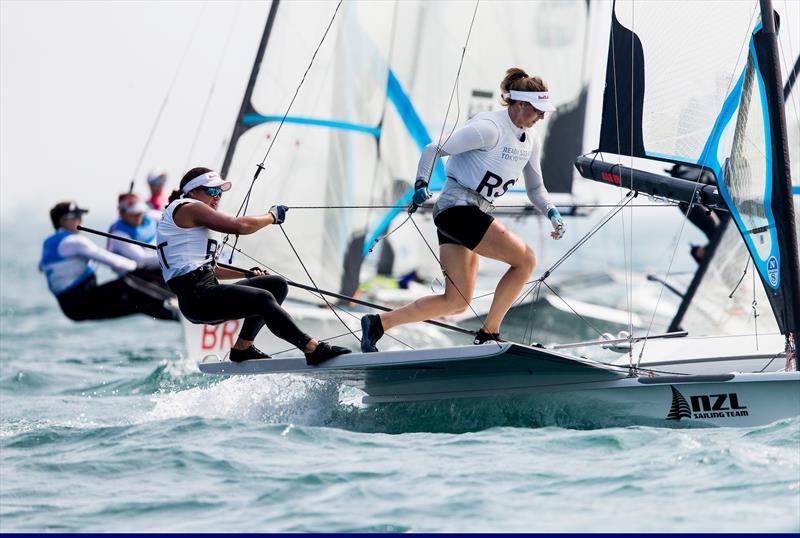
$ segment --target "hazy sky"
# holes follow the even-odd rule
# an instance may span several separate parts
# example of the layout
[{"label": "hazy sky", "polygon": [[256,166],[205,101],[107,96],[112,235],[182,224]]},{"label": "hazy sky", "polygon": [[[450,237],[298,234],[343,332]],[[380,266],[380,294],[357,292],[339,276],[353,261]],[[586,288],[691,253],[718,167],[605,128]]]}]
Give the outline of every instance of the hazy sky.
[{"label": "hazy sky", "polygon": [[[5,217],[32,212],[46,219],[46,210],[59,200],[73,198],[97,213],[114,214],[117,193],[126,191],[172,81],[176,81],[136,178],[138,192],[146,193],[145,176],[150,169],[167,169],[172,187],[187,168],[198,165],[218,166],[238,109],[270,2],[266,1],[153,1],[135,2],[0,0],[0,211]],[[776,0],[775,5],[791,11],[788,20],[796,18],[800,0]]]},{"label": "hazy sky", "polygon": [[[117,194],[127,189],[171,82],[176,81],[136,179],[139,193],[146,192],[145,175],[153,168],[167,169],[173,187],[188,166],[218,164],[226,136],[231,131],[268,9],[268,2],[203,2],[181,1],[116,2],[18,1],[0,0],[0,209],[5,217],[32,212],[46,219],[46,210],[59,200],[73,198],[97,212],[114,214]],[[207,114],[199,125],[207,102]]]}]

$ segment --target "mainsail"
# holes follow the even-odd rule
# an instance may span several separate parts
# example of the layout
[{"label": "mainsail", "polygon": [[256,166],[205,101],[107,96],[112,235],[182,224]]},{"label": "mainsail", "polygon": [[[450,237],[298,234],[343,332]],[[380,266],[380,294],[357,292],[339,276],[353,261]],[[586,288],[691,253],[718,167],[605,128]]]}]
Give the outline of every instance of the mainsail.
[{"label": "mainsail", "polygon": [[[752,320],[752,304],[770,304],[775,315],[772,322],[762,309],[761,328],[777,325],[783,333],[797,331],[793,311],[797,302],[796,227],[782,225],[793,221],[786,209],[790,194],[785,189],[788,172],[786,133],[780,133],[783,98],[775,84],[776,59],[765,52],[769,36],[762,27],[758,2],[638,2],[619,0],[614,4],[599,152],[690,165],[713,173],[732,220],[730,227],[720,227],[713,243],[714,261],[706,260],[688,295],[678,324],[697,323],[701,331],[724,329],[740,332],[743,324]],[[755,287],[741,278],[749,255],[762,284]],[[665,29],[664,20],[680,30],[681,40]]]},{"label": "mainsail", "polygon": [[[236,213],[258,162],[273,141],[264,171],[254,185],[248,212],[261,211],[278,202],[299,208],[291,212],[285,229],[319,286],[352,294],[358,284],[359,265],[377,238],[396,225],[410,199],[419,152],[427,144],[481,110],[499,108],[498,84],[508,66],[520,65],[541,76],[553,87],[559,111],[536,127],[544,141],[543,170],[552,192],[573,192],[571,158],[582,149],[590,66],[591,14],[598,12],[597,3],[551,1],[530,4],[493,2],[490,6],[479,5],[467,52],[456,87],[456,100],[447,119],[445,113],[475,4],[406,1],[393,3],[345,2],[289,110],[289,103],[336,5],[328,2],[272,2],[267,25],[270,30],[257,59],[251,88],[235,126],[225,172],[235,186],[223,201],[222,210]],[[269,237],[240,237],[238,246],[244,252],[294,279],[305,280],[305,275],[286,241],[276,232]],[[414,263],[436,264],[418,237],[415,242],[425,254],[413,255]],[[445,182],[441,162],[430,181],[434,192]],[[353,205],[366,206],[362,211],[339,207]],[[290,111],[274,141],[284,113]],[[381,205],[395,208],[366,209]]]}]

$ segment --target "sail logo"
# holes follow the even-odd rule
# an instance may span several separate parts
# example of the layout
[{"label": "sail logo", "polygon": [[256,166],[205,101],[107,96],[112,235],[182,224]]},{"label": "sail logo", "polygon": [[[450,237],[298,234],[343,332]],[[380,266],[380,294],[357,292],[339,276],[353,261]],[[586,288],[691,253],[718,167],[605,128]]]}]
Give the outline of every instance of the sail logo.
[{"label": "sail logo", "polygon": [[711,394],[690,396],[689,402],[675,387],[671,385],[672,395],[672,404],[666,420],[680,420],[684,418],[698,419],[727,418],[749,416],[748,406],[739,404],[738,393]]},{"label": "sail logo", "polygon": [[775,256],[771,256],[767,262],[767,271],[770,284],[775,288],[778,284],[778,264],[777,260]]}]

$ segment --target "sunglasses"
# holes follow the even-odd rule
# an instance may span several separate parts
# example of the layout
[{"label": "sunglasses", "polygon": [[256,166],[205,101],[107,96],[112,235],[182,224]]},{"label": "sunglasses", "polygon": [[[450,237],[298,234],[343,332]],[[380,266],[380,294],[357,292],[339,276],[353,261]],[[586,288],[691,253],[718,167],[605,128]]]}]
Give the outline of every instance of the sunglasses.
[{"label": "sunglasses", "polygon": [[217,197],[221,197],[224,191],[222,188],[218,187],[198,187],[205,192],[210,196],[215,198]]}]

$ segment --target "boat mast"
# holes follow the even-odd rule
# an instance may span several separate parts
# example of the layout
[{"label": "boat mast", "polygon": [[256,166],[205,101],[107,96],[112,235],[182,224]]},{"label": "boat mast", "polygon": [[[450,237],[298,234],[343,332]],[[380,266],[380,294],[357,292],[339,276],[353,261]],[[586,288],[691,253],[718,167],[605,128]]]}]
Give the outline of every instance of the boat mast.
[{"label": "boat mast", "polygon": [[247,114],[255,112],[251,99],[253,91],[259,72],[261,64],[276,15],[280,0],[273,0],[270,9],[262,35],[257,53],[246,89],[228,146],[226,152],[221,170],[221,175],[226,178],[238,140],[252,125],[244,125],[243,119]]},{"label": "boat mast", "polygon": [[[778,235],[783,237],[783,244],[781,264],[786,266],[781,267],[789,302],[788,313],[790,318],[786,327],[787,337],[792,336],[796,350],[800,333],[800,274],[800,265],[798,254],[798,239],[794,228],[795,218],[792,197],[792,188],[788,147],[788,140],[784,104],[784,94],[781,79],[775,18],[771,0],[760,0],[762,22],[764,37],[764,56],[769,65],[765,65],[764,73],[770,121],[771,138],[773,146],[773,178],[774,178],[772,207],[775,212],[775,221]],[[800,371],[800,358],[795,350],[795,368]]]}]

